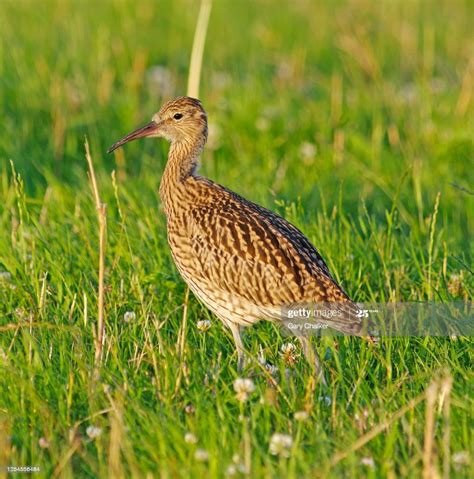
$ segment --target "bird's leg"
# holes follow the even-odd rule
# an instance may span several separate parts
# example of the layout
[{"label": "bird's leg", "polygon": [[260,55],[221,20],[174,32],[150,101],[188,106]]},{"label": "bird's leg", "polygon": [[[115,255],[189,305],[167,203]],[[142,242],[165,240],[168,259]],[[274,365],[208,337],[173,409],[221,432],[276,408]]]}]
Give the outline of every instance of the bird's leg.
[{"label": "bird's leg", "polygon": [[236,348],[238,356],[238,372],[242,371],[244,365],[245,353],[240,333],[240,326],[237,324],[228,322],[228,326],[232,333]]},{"label": "bird's leg", "polygon": [[323,369],[317,354],[314,348],[311,343],[310,338],[303,336],[297,336],[300,342],[305,356],[307,360],[311,367],[314,367],[317,379],[321,381],[324,386],[328,386],[327,385],[324,375]]}]

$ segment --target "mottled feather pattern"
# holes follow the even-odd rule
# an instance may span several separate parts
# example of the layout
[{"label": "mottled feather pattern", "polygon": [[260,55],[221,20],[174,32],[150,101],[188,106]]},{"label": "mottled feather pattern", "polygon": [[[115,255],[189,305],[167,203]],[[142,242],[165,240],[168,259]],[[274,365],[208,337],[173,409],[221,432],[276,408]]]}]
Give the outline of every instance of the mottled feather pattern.
[{"label": "mottled feather pattern", "polygon": [[[176,214],[176,220],[170,217],[168,226],[170,247],[180,272],[198,297],[216,314],[227,321],[248,324],[263,319],[280,320],[282,307],[290,304],[308,302],[349,302],[348,296],[336,283],[324,261],[315,248],[297,228],[278,215],[243,198],[229,190],[205,178],[192,176],[185,180],[186,185],[177,207],[182,211]],[[357,333],[361,322],[352,314],[348,314],[345,320],[333,319],[332,325],[343,332]]]}]

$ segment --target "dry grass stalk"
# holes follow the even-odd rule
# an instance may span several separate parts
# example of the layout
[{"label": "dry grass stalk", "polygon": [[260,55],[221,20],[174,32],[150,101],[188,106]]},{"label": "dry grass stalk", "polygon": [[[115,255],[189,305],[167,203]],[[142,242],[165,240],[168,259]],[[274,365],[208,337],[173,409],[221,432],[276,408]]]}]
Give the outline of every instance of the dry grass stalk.
[{"label": "dry grass stalk", "polygon": [[330,462],[330,466],[334,466],[351,454],[359,449],[385,430],[394,422],[399,419],[425,399],[426,395],[425,391],[411,400],[403,407],[390,417],[378,424],[372,429],[360,437],[351,445],[343,450],[336,453],[332,458]]},{"label": "dry grass stalk", "polygon": [[176,382],[174,390],[174,396],[178,393],[181,383],[184,372],[185,373],[184,369],[186,365],[184,360],[185,350],[186,327],[187,325],[188,301],[189,301],[189,287],[186,287],[186,290],[183,307],[183,314],[179,332],[178,334],[177,353],[179,359],[180,365]]},{"label": "dry grass stalk", "polygon": [[425,427],[424,434],[423,466],[423,479],[429,479],[439,476],[435,473],[435,469],[433,461],[434,431],[435,404],[439,386],[437,382],[432,382],[428,387],[426,391]]},{"label": "dry grass stalk", "polygon": [[[59,461],[56,466],[51,477],[73,477],[71,470],[72,468],[70,460],[81,447],[83,443],[81,437],[78,433],[78,430],[81,425],[97,417],[108,414],[114,410],[111,408],[107,408],[98,411],[95,413],[80,420],[75,422],[69,430],[69,441],[70,447]],[[65,468],[69,468],[67,473],[64,472]]]},{"label": "dry grass stalk", "polygon": [[464,73],[462,83],[461,90],[458,99],[455,111],[457,116],[464,116],[467,112],[469,108],[470,104],[472,100],[472,96],[474,79],[474,61],[471,57],[471,60],[467,66]]},{"label": "dry grass stalk", "polygon": [[121,408],[114,407],[114,412],[110,416],[110,436],[109,449],[108,462],[109,474],[113,477],[119,479],[124,477],[124,475],[121,458],[122,440],[123,442],[122,412]]},{"label": "dry grass stalk", "polygon": [[[53,478],[59,477],[63,476],[64,469],[68,466],[70,466],[70,460],[81,446],[81,442],[79,437],[74,437],[69,448],[58,463],[55,468],[52,475]],[[69,473],[71,473],[71,469],[69,467]],[[64,474],[66,477],[70,474]]]},{"label": "dry grass stalk", "polygon": [[443,437],[443,479],[449,479],[450,475],[450,459],[451,455],[450,448],[451,426],[450,416],[451,394],[453,379],[451,375],[449,375],[441,382],[441,393],[444,399],[443,406],[443,416],[444,420]]},{"label": "dry grass stalk", "polygon": [[5,466],[10,463],[11,445],[11,422],[7,415],[0,416],[0,479],[7,478],[8,474],[7,468],[1,466]]},{"label": "dry grass stalk", "polygon": [[188,79],[187,95],[191,97],[198,98],[202,63],[204,48],[208,25],[212,4],[212,0],[201,0],[201,3],[193,42]]},{"label": "dry grass stalk", "polygon": [[183,314],[182,321],[178,335],[178,339],[177,350],[178,356],[182,359],[184,355],[185,341],[185,337],[187,321],[188,302],[189,298],[189,287],[186,288],[184,303],[183,306]]},{"label": "dry grass stalk", "polygon": [[424,441],[423,455],[422,459],[423,463],[423,479],[427,479],[440,478],[439,473],[434,462],[435,438],[435,411],[436,401],[439,396],[440,407],[443,411],[444,422],[443,439],[443,478],[446,479],[450,477],[450,436],[451,432],[450,427],[450,398],[452,386],[452,375],[448,375],[440,381],[433,381],[424,392],[414,398],[394,414],[357,439],[353,444],[343,450],[336,453],[330,461],[329,466],[333,467],[354,452],[358,450],[386,429],[397,420],[404,416],[407,412],[413,409],[421,402],[425,399],[425,418]]},{"label": "dry grass stalk", "polygon": [[88,175],[91,182],[92,190],[97,212],[99,228],[99,274],[98,297],[98,318],[96,338],[95,360],[96,366],[101,362],[103,354],[103,346],[105,338],[105,320],[104,307],[105,303],[104,299],[105,291],[104,279],[105,275],[105,263],[106,233],[107,228],[106,219],[106,205],[101,202],[94,169],[87,139],[85,143],[86,154],[89,170]]}]

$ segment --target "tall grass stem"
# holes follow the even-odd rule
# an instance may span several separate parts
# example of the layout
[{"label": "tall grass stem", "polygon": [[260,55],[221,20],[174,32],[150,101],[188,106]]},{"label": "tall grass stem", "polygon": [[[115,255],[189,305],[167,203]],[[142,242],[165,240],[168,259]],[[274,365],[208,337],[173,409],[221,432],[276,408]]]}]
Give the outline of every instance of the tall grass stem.
[{"label": "tall grass stem", "polygon": [[201,0],[201,3],[194,36],[189,70],[187,91],[187,95],[192,97],[199,98],[199,93],[200,81],[202,62],[206,37],[209,20],[212,4],[212,0]]},{"label": "tall grass stem", "polygon": [[90,152],[88,141],[86,139],[85,143],[86,157],[88,164],[89,171],[88,173],[91,184],[93,194],[97,212],[99,231],[99,273],[98,296],[98,316],[95,353],[95,363],[97,367],[102,360],[103,352],[103,346],[105,338],[105,275],[106,232],[107,228],[106,215],[106,205],[101,201],[96,179],[92,158]]}]

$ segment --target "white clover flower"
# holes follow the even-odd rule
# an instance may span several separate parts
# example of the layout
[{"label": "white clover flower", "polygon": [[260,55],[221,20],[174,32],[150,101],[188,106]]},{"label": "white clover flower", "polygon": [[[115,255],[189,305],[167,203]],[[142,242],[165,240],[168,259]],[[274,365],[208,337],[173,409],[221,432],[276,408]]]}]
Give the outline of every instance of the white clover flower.
[{"label": "white clover flower", "polygon": [[251,393],[256,389],[254,383],[251,379],[245,378],[239,378],[234,381],[233,386],[236,393],[236,398],[241,402],[245,402],[248,398]]},{"label": "white clover flower", "polygon": [[294,413],[294,419],[301,422],[307,420],[309,416],[309,415],[306,411],[302,410]]},{"label": "white clover flower", "polygon": [[303,160],[303,163],[307,165],[311,164],[314,160],[316,156],[317,150],[316,144],[305,141],[300,145],[299,152]]},{"label": "white clover flower", "polygon": [[281,350],[282,353],[284,354],[291,353],[296,351],[296,347],[295,344],[290,342],[291,343],[286,343],[282,345]]},{"label": "white clover flower", "polygon": [[298,356],[297,352],[295,351],[297,350],[295,344],[290,342],[291,343],[286,343],[282,345],[281,349],[281,353],[284,360],[287,365],[293,366],[297,362]]},{"label": "white clover flower", "polygon": [[86,431],[87,436],[91,439],[94,439],[98,437],[102,434],[102,429],[98,427],[92,426],[88,426],[86,430]]},{"label": "white clover flower", "polygon": [[11,274],[11,273],[4,271],[0,271],[0,281],[10,282],[12,277]]},{"label": "white clover flower", "polygon": [[364,457],[360,459],[360,464],[366,466],[370,468],[375,468],[375,463],[373,458],[371,457]]},{"label": "white clover flower", "polygon": [[225,475],[228,476],[235,476],[237,472],[237,469],[235,465],[234,464],[230,464],[226,469]]},{"label": "white clover flower", "polygon": [[187,432],[184,436],[184,441],[189,444],[196,444],[198,441],[197,437],[192,433],[191,432]]},{"label": "white clover flower", "polygon": [[230,476],[234,475],[238,472],[249,475],[249,471],[245,465],[241,461],[239,454],[235,453],[232,457],[232,464],[229,465],[226,471],[226,475]]},{"label": "white clover flower", "polygon": [[128,323],[134,321],[136,318],[136,313],[132,311],[128,311],[124,313],[124,322]]},{"label": "white clover flower", "polygon": [[243,463],[239,463],[237,466],[237,471],[244,475],[248,475],[250,471],[248,469]]},{"label": "white clover flower", "polygon": [[194,414],[195,412],[195,406],[194,408],[193,404],[190,403],[186,405],[184,409],[186,414]]},{"label": "white clover flower", "polygon": [[416,86],[413,82],[409,82],[404,85],[403,86],[399,92],[399,98],[401,98],[404,102],[408,103],[412,103],[416,101],[418,97],[418,92]]},{"label": "white clover flower", "polygon": [[146,73],[146,77],[148,88],[151,93],[155,95],[159,95],[163,97],[168,97],[173,95],[175,88],[175,82],[173,73],[169,69],[162,65],[154,65],[148,69]]},{"label": "white clover flower", "polygon": [[459,471],[462,467],[467,466],[470,464],[470,457],[468,451],[461,451],[454,453],[452,456],[452,460],[454,464],[456,470]]},{"label": "white clover flower", "polygon": [[290,450],[293,444],[293,440],[290,435],[278,433],[274,433],[271,437],[269,447],[269,452],[273,455],[277,455],[283,457],[290,457]]},{"label": "white clover flower", "polygon": [[39,448],[46,449],[50,447],[50,443],[45,437],[41,437],[38,441]]},{"label": "white clover flower", "polygon": [[196,325],[198,330],[202,332],[207,332],[211,327],[211,321],[209,320],[199,320]]},{"label": "white clover flower", "polygon": [[194,456],[197,461],[202,462],[207,462],[209,459],[209,453],[204,449],[197,449]]}]

